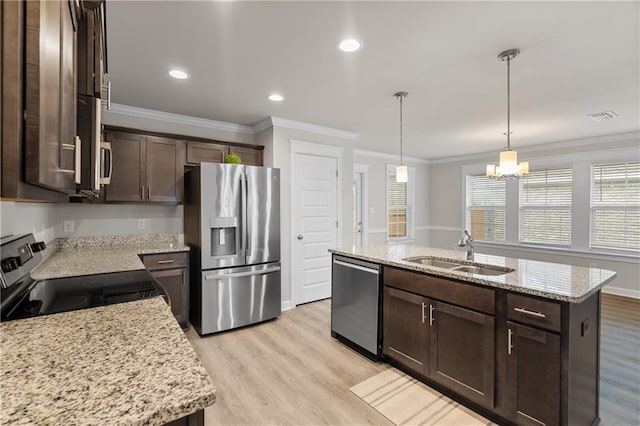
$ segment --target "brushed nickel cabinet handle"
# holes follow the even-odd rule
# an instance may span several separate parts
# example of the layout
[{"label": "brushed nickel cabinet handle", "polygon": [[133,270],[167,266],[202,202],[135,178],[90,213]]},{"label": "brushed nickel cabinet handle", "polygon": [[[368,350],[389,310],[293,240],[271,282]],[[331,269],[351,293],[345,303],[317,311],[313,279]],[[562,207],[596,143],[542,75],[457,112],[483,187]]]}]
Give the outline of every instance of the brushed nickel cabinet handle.
[{"label": "brushed nickel cabinet handle", "polygon": [[150,200],[150,186],[151,185],[147,186],[147,200]]},{"label": "brushed nickel cabinet handle", "polygon": [[513,331],[510,329],[508,329],[508,354],[510,355],[512,354],[513,346],[512,341]]},{"label": "brushed nickel cabinet handle", "polygon": [[75,177],[74,181],[77,185],[81,183],[81,139],[78,135],[74,137],[75,147],[75,160],[74,158]]},{"label": "brushed nickel cabinet handle", "polygon": [[434,307],[431,303],[429,306],[429,325],[432,326],[433,324],[434,318],[433,313],[435,308]]},{"label": "brushed nickel cabinet handle", "polygon": [[524,308],[516,307],[515,306],[514,311],[525,314],[533,316],[540,318],[546,318],[546,316],[545,314],[541,312],[531,311]]},{"label": "brushed nickel cabinet handle", "polygon": [[176,261],[174,260],[160,260],[156,262],[159,264],[168,264],[173,263]]},{"label": "brushed nickel cabinet handle", "polygon": [[142,185],[141,188],[141,199],[144,200],[144,185]]},{"label": "brushed nickel cabinet handle", "polygon": [[425,312],[426,305],[423,301],[422,304],[422,322],[424,325],[426,317]]}]

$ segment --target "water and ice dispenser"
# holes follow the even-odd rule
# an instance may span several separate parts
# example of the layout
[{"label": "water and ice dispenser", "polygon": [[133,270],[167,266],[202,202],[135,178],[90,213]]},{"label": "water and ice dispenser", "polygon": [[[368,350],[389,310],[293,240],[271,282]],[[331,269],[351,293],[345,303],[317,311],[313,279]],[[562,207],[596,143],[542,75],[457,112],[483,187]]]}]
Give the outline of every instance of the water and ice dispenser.
[{"label": "water and ice dispenser", "polygon": [[221,256],[235,256],[239,254],[239,236],[238,217],[210,217],[209,221],[211,238],[211,243],[210,254],[212,257]]}]

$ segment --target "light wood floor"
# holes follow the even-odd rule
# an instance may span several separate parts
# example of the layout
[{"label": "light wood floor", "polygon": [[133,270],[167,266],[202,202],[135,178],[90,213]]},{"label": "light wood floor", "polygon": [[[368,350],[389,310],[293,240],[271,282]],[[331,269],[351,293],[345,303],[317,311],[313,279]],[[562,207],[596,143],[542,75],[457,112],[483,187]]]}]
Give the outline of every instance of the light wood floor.
[{"label": "light wood floor", "polygon": [[[218,389],[217,403],[205,410],[206,425],[393,425],[389,421],[350,392],[349,388],[387,368],[385,364],[373,362],[330,337],[330,300],[325,300],[300,306],[285,312],[278,319],[255,326],[201,338],[191,327],[187,333],[188,338],[200,356]],[[601,423],[606,426],[628,426],[640,424],[640,305],[640,301],[612,296],[603,296],[602,311],[601,396]]]}]

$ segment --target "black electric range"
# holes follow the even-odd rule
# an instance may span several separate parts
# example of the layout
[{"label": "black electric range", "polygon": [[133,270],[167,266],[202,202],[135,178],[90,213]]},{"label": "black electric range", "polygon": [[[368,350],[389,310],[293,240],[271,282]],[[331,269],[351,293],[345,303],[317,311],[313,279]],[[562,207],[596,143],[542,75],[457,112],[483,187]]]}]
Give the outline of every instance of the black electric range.
[{"label": "black electric range", "polygon": [[32,234],[15,237],[5,237],[0,240],[0,249],[2,272],[0,283],[2,287],[1,294],[0,321],[5,321],[59,313],[69,311],[132,301],[162,296],[168,301],[166,293],[160,284],[145,270],[139,270],[41,280],[33,280],[30,275],[31,271],[41,260],[40,251],[45,248],[44,243],[36,242]]}]

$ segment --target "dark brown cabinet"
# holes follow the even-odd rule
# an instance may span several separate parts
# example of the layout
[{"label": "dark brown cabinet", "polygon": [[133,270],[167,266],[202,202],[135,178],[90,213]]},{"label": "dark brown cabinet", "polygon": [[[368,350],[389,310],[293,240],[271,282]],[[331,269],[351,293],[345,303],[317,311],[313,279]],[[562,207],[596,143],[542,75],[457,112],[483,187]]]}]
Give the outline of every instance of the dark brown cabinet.
[{"label": "dark brown cabinet", "polygon": [[184,252],[177,252],[175,253],[167,253],[148,255],[142,255],[143,262],[154,278],[159,281],[166,291],[170,301],[172,311],[176,319],[183,329],[188,328],[189,308],[189,282],[188,253]]},{"label": "dark brown cabinet", "polygon": [[[385,268],[384,276],[385,283],[383,301],[383,353],[398,363],[452,389],[470,400],[489,407],[494,407],[494,387],[495,367],[494,344],[494,316],[433,299],[436,294],[465,306],[467,296],[456,297],[456,292],[466,290],[461,284],[409,272]],[[416,286],[411,289],[422,294],[405,291],[408,283]]]},{"label": "dark brown cabinet", "polygon": [[495,371],[494,342],[494,317],[492,316],[438,301],[434,301],[429,304],[427,317],[430,324],[429,377],[473,401],[492,408],[494,404],[494,375]]},{"label": "dark brown cabinet", "polygon": [[245,147],[235,146],[229,146],[229,154],[234,154],[239,156],[241,160],[241,163],[246,165],[261,166],[263,165],[263,152],[261,149],[257,149]]},{"label": "dark brown cabinet", "polygon": [[228,154],[234,154],[239,156],[241,160],[241,164],[259,166],[263,166],[263,150],[259,148],[254,148],[243,146],[225,145],[212,143],[189,141],[187,143],[186,164],[191,165],[196,165],[204,162],[223,163]]},{"label": "dark brown cabinet", "polygon": [[196,165],[202,162],[221,163],[223,162],[228,152],[229,147],[225,145],[221,145],[213,143],[197,142],[187,141],[186,163],[190,165]]},{"label": "dark brown cabinet", "polygon": [[77,57],[78,83],[78,93],[84,95],[101,98],[103,90],[104,76],[106,69],[105,12],[104,1],[90,1],[84,0],[84,6],[85,14],[84,19],[80,20],[78,28],[78,53]]},{"label": "dark brown cabinet", "polygon": [[71,193],[75,191],[75,181],[80,172],[76,170],[76,153],[79,149],[76,134],[76,71],[75,67],[76,41],[75,29],[77,25],[75,1],[25,1],[25,112],[24,116],[25,132],[25,171],[24,179],[28,183],[63,192]]},{"label": "dark brown cabinet", "polygon": [[508,344],[506,393],[507,397],[506,408],[511,419],[522,425],[558,425],[560,421],[560,335],[517,324],[507,321]]},{"label": "dark brown cabinet", "polygon": [[389,287],[384,287],[383,302],[383,354],[416,372],[426,375],[428,371],[429,328],[425,324],[426,318],[425,314],[429,306],[429,300],[415,294]]},{"label": "dark brown cabinet", "polygon": [[111,183],[106,187],[105,197],[106,202],[143,202],[180,203],[182,194],[183,167],[181,151],[183,142],[170,139],[148,136],[140,134],[108,131],[105,135],[107,142],[111,144],[112,158],[112,163]]}]

